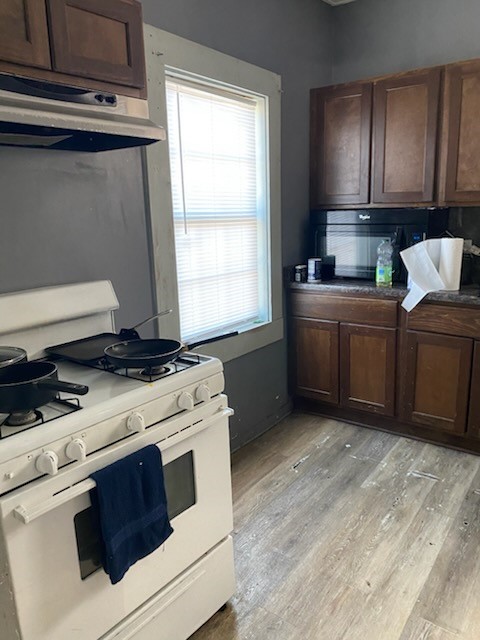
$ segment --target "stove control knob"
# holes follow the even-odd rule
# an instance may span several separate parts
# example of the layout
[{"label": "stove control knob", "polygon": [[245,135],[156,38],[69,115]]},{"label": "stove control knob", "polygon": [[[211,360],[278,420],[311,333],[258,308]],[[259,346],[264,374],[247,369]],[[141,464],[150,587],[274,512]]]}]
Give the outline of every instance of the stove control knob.
[{"label": "stove control knob", "polygon": [[188,410],[189,411],[193,409],[194,407],[194,401],[193,397],[190,393],[186,392],[182,392],[178,398],[177,404],[180,409]]},{"label": "stove control knob", "polygon": [[37,457],[36,462],[36,467],[37,471],[43,474],[54,475],[58,473],[58,458],[57,454],[53,451],[48,450],[44,452]]},{"label": "stove control knob", "polygon": [[145,425],[145,419],[143,415],[139,413],[135,412],[128,416],[127,421],[127,429],[132,432],[139,433],[145,430],[146,426]]},{"label": "stove control knob", "polygon": [[203,402],[208,402],[211,398],[211,391],[207,384],[201,384],[196,390],[196,399]]},{"label": "stove control knob", "polygon": [[87,449],[85,441],[80,438],[77,438],[68,443],[65,451],[66,457],[71,460],[76,461],[83,462],[86,458],[87,453]]}]

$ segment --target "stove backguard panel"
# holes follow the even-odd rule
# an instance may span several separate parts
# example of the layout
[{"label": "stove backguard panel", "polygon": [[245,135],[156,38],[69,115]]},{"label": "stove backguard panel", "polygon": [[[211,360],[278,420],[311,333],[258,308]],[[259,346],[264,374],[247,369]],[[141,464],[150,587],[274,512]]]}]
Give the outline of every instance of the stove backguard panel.
[{"label": "stove backguard panel", "polygon": [[113,311],[119,308],[118,301],[110,281],[98,281],[94,282],[43,288],[0,295],[0,344],[22,347],[27,351],[29,359],[45,356],[44,348],[48,346],[114,330]]}]

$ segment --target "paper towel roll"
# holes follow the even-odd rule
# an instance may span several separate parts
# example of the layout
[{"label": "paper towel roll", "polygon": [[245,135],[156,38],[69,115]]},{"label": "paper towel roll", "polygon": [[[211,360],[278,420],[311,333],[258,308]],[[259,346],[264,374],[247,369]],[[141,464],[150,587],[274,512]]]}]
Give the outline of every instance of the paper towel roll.
[{"label": "paper towel roll", "polygon": [[460,283],[463,249],[463,238],[443,238],[441,239],[431,239],[416,244],[400,253],[403,261],[408,271],[412,283],[412,287],[402,303],[402,307],[410,312],[429,292],[443,290],[455,291],[459,289]]},{"label": "paper towel roll", "polygon": [[461,272],[463,253],[463,239],[459,238],[441,238],[441,250],[439,268],[439,274],[445,285],[443,289],[451,291],[456,291],[460,289]]}]

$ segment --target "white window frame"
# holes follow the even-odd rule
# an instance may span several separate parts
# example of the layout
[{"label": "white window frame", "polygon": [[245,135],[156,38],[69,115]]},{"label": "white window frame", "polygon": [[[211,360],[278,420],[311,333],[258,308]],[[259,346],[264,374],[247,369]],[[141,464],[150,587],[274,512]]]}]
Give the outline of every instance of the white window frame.
[{"label": "white window frame", "polygon": [[[281,79],[277,74],[263,69],[148,25],[144,25],[149,106],[151,119],[168,129],[165,84],[166,69],[190,75],[200,80],[210,81],[236,90],[243,89],[267,97],[268,110],[267,117],[268,136],[270,205],[270,261],[271,321],[260,326],[247,330],[232,338],[198,348],[198,352],[217,356],[225,362],[282,339],[284,330],[281,249],[280,160],[280,125]],[[180,327],[170,174],[168,142],[160,142],[146,148],[144,153],[147,205],[150,215],[150,228],[157,310],[171,308],[173,312],[159,321],[160,336],[180,340]]]}]

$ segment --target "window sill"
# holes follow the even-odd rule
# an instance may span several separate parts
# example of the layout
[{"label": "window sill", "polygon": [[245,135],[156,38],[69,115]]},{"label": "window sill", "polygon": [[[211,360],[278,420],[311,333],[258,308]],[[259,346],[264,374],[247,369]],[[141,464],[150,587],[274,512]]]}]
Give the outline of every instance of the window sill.
[{"label": "window sill", "polygon": [[235,359],[256,350],[283,339],[284,335],[284,326],[283,317],[273,321],[243,332],[238,335],[228,339],[212,343],[196,348],[195,352],[216,357],[225,362]]}]

